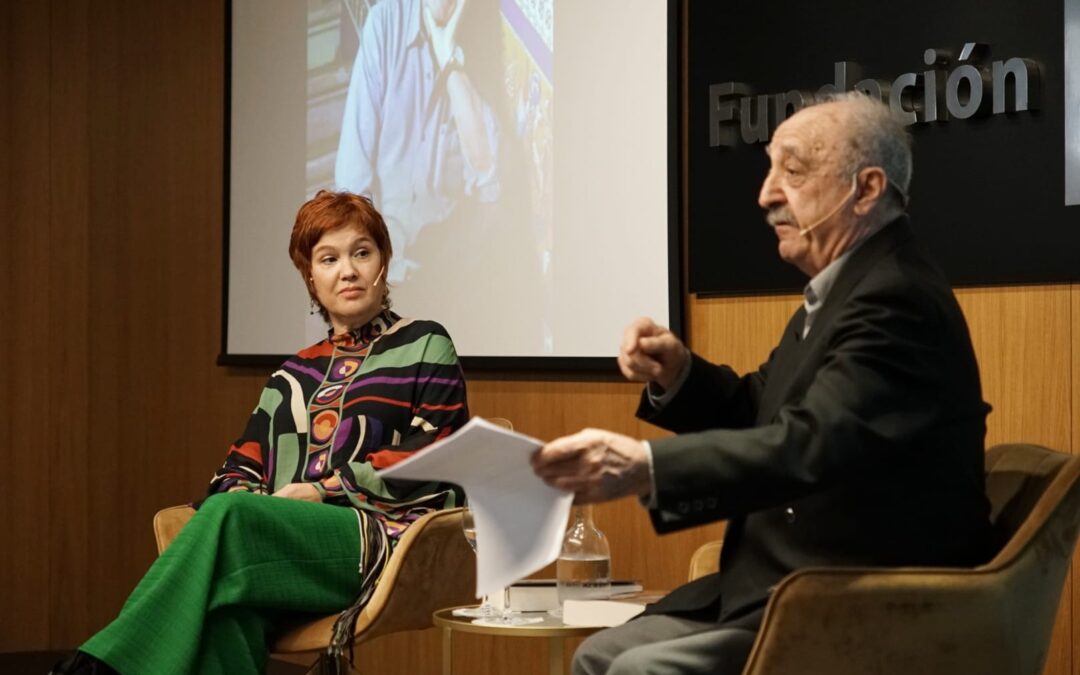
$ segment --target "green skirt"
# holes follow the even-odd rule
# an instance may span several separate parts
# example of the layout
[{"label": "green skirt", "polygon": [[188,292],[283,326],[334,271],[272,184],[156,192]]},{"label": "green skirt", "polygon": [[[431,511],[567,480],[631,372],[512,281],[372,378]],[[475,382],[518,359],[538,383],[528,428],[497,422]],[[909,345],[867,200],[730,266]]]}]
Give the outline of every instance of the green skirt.
[{"label": "green skirt", "polygon": [[269,651],[268,634],[282,618],[296,619],[298,613],[327,614],[343,610],[355,600],[361,589],[361,543],[357,512],[350,508],[240,492],[216,495],[207,500],[141,580],[114,621],[79,648],[126,675],[259,673],[265,670]]}]

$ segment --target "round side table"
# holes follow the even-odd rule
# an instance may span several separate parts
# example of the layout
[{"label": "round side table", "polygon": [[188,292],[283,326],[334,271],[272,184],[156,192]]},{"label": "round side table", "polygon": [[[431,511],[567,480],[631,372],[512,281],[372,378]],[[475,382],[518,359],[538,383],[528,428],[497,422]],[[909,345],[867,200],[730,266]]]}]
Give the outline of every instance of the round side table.
[{"label": "round side table", "polygon": [[548,675],[563,675],[564,641],[566,637],[585,637],[603,629],[595,626],[567,626],[559,619],[540,613],[534,615],[543,618],[543,622],[516,626],[509,626],[478,624],[472,623],[472,619],[467,617],[457,617],[452,615],[454,608],[446,608],[433,613],[433,623],[442,629],[442,675],[452,675],[452,639],[454,631],[508,637],[546,638],[548,642]]}]

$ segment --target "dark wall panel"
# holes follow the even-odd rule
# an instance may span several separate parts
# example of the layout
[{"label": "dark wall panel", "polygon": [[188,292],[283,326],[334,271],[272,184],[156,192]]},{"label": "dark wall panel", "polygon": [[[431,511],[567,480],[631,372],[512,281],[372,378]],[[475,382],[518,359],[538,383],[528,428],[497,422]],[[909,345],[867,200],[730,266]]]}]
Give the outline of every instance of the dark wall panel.
[{"label": "dark wall panel", "polygon": [[[941,82],[956,68],[965,42],[989,44],[989,57],[969,61],[989,70],[991,61],[1022,57],[1038,62],[1043,86],[1038,111],[995,114],[913,125],[915,162],[910,211],[915,227],[956,285],[1076,281],[1080,276],[1080,207],[1064,207],[1063,0],[974,2],[854,3],[843,0],[824,0],[815,3],[689,2],[688,156],[690,283],[692,292],[759,292],[801,288],[805,278],[776,258],[775,236],[765,224],[755,198],[767,168],[764,145],[739,142],[732,148],[709,147],[709,84],[733,81],[751,84],[758,95],[800,89],[811,92],[833,81],[834,62],[849,61],[861,65],[865,76],[892,81],[903,73],[923,73],[925,49],[952,52],[950,62],[938,67]],[[1072,78],[1080,78],[1080,64],[1075,64]]]}]

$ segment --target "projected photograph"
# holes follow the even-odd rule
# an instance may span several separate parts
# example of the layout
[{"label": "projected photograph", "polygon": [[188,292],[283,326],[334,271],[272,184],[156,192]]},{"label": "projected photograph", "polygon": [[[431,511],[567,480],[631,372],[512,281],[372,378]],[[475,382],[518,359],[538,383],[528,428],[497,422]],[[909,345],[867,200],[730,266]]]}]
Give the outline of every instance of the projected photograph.
[{"label": "projected photograph", "polygon": [[321,189],[343,189],[370,196],[387,221],[395,254],[388,274],[394,304],[410,312],[435,317],[464,300],[478,311],[494,311],[511,303],[533,307],[530,320],[504,328],[519,334],[509,341],[536,353],[553,353],[551,262],[554,248],[552,192],[553,154],[553,0],[309,0],[307,15],[307,130],[306,191],[309,198]]},{"label": "projected photograph", "polygon": [[648,315],[677,328],[681,325],[676,211],[670,208],[671,73],[669,3],[644,0],[229,0],[227,159],[222,363],[272,363],[326,337],[328,327],[311,305],[286,250],[297,209],[321,189],[346,190],[369,196],[387,221],[394,251],[385,277],[393,309],[403,317],[435,320],[447,329],[468,368],[613,369],[621,333],[633,318]]}]

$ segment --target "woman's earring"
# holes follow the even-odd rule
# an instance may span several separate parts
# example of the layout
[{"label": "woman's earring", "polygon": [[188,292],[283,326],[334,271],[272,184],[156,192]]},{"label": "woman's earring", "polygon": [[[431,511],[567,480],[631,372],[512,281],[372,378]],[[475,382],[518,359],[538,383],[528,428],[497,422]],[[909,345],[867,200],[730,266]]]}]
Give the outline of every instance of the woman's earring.
[{"label": "woman's earring", "polygon": [[318,301],[315,292],[313,278],[309,276],[309,289],[310,305],[309,314],[314,315],[321,312],[321,306]]}]

